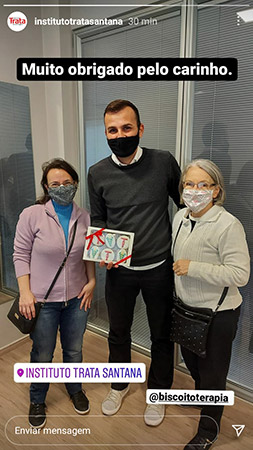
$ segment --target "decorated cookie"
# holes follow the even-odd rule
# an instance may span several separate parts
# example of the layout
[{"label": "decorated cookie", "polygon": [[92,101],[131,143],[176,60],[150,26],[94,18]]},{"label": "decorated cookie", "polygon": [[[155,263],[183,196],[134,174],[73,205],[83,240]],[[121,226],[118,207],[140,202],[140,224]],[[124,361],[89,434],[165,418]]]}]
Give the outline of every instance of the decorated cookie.
[{"label": "decorated cookie", "polygon": [[114,252],[109,248],[105,248],[101,253],[101,259],[106,262],[113,261],[114,259]]},{"label": "decorated cookie", "polygon": [[122,249],[118,251],[117,256],[117,260],[119,261],[123,259],[128,256],[127,253],[128,252],[124,249]]},{"label": "decorated cookie", "polygon": [[[93,237],[92,244],[94,244],[96,246],[100,246],[104,245],[105,241],[105,237],[102,233],[102,235],[98,237],[99,236],[94,235]],[[100,241],[102,240],[103,242]]]},{"label": "decorated cookie", "polygon": [[105,242],[106,246],[112,249],[113,247],[114,249],[115,243],[115,235],[111,233],[107,233],[105,238]]},{"label": "decorated cookie", "polygon": [[96,245],[92,246],[89,252],[89,257],[93,259],[98,259],[100,253],[100,249],[96,246],[94,246]]},{"label": "decorated cookie", "polygon": [[129,245],[129,237],[127,236],[121,235],[123,236],[118,237],[117,242],[117,246],[121,249],[127,249]]}]

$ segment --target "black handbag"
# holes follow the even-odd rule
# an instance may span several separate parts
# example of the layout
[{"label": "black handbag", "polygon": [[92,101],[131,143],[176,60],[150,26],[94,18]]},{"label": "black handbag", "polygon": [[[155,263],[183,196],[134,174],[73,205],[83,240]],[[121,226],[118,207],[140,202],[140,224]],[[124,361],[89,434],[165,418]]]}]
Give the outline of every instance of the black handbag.
[{"label": "black handbag", "polygon": [[[225,287],[215,310],[214,312],[211,308],[193,307],[186,304],[174,294],[174,305],[171,313],[170,336],[170,340],[177,343],[196,354],[202,358],[206,358],[206,348],[208,336],[208,332],[212,321],[222,303],[223,303],[228,291],[228,287]],[[180,222],[174,241],[172,253],[174,249],[176,240],[183,223],[183,221]]]},{"label": "black handbag", "polygon": [[21,333],[26,334],[30,334],[34,330],[40,311],[54,286],[66,262],[73,245],[75,237],[77,225],[77,220],[74,225],[73,234],[71,242],[68,251],[57,272],[44,298],[44,302],[37,302],[34,304],[35,308],[35,317],[28,319],[20,313],[19,308],[19,301],[20,295],[18,294],[13,303],[6,317],[18,328]]},{"label": "black handbag", "polygon": [[20,313],[19,308],[19,298],[20,298],[19,294],[18,294],[13,303],[7,315],[8,319],[24,334],[29,334],[34,330],[40,311],[40,310],[44,303],[42,302],[37,302],[34,304],[35,308],[35,317],[32,317],[30,320],[28,319]]},{"label": "black handbag", "polygon": [[174,295],[174,306],[172,310],[170,336],[170,340],[179,344],[202,358],[206,358],[206,349],[209,329],[212,321],[217,312],[218,309],[225,299],[229,287],[225,287],[222,293],[222,295],[214,312],[211,308],[193,307],[186,304],[180,299]]}]

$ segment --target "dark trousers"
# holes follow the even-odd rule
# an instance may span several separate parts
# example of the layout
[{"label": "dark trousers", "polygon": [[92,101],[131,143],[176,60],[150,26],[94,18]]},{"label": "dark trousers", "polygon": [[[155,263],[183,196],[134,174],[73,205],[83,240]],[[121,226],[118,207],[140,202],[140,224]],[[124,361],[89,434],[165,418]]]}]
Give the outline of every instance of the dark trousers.
[{"label": "dark trousers", "polygon": [[[182,354],[187,367],[195,381],[195,389],[210,390],[226,390],[226,380],[229,368],[231,356],[232,342],[235,337],[237,329],[237,325],[240,313],[240,307],[236,308],[238,309],[221,311],[217,313],[213,320],[209,330],[207,346],[207,354],[206,358],[201,358],[187,349],[181,347]],[[198,433],[203,436],[213,440],[219,432],[220,423],[224,407],[220,406],[204,405],[201,411]]]},{"label": "dark trousers", "polygon": [[[108,341],[109,343],[109,362],[117,363],[120,362],[131,362],[131,329],[136,298],[141,290],[146,307],[151,336],[151,364],[148,379],[148,388],[157,388],[166,389],[171,387],[173,379],[173,355],[174,345],[169,339],[169,323],[172,304],[173,281],[172,260],[166,260],[163,264],[153,269],[141,271],[135,271],[121,267],[107,271],[106,288],[106,301],[108,309],[110,328]],[[112,383],[112,389],[122,390],[127,387],[127,383]]]}]

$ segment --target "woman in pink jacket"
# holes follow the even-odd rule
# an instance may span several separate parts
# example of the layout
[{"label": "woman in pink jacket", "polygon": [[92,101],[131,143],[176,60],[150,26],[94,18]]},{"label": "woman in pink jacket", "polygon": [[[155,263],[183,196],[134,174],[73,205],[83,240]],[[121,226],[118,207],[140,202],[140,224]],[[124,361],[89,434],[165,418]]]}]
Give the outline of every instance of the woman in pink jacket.
[{"label": "woman in pink jacket", "polygon": [[[75,169],[68,163],[61,159],[55,159],[43,165],[43,174],[41,182],[44,193],[43,197],[34,205],[25,209],[21,214],[17,225],[14,246],[14,264],[20,292],[20,311],[27,319],[35,316],[34,303],[43,301],[46,293],[53,279],[67,252],[77,222],[76,232],[73,245],[66,262],[48,298],[41,309],[34,331],[30,335],[33,342],[30,361],[39,363],[52,361],[55,347],[58,327],[60,328],[60,335],[63,354],[63,362],[78,363],[82,362],[82,343],[89,310],[95,286],[95,271],[93,262],[84,262],[82,258],[87,229],[90,223],[89,215],[87,211],[77,206],[73,201],[78,185],[79,179]],[[40,428],[46,424],[45,401],[49,383],[32,383],[30,387],[30,399],[29,422],[32,427]],[[80,383],[66,383],[66,387],[76,411],[81,414],[89,412],[89,402]]]}]

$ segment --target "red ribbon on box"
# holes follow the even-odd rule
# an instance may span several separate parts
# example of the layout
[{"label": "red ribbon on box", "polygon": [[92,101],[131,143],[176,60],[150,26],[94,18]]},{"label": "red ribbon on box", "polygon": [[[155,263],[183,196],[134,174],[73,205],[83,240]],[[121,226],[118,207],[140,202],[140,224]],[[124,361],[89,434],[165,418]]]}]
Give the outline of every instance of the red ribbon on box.
[{"label": "red ribbon on box", "polygon": [[94,235],[95,236],[96,236],[101,243],[104,244],[106,243],[99,237],[102,236],[102,233],[105,228],[101,228],[101,229],[96,231],[96,232],[91,234],[84,239],[90,239],[90,243],[89,241],[87,248],[88,251],[92,243]]},{"label": "red ribbon on box", "polygon": [[114,265],[117,265],[121,263],[130,258],[131,258],[132,255],[130,255],[116,262]]}]

